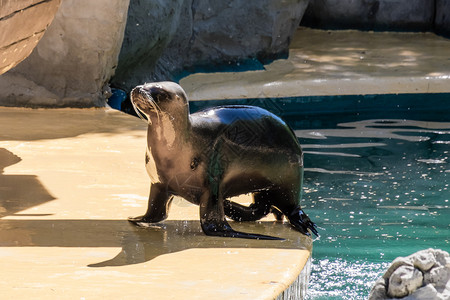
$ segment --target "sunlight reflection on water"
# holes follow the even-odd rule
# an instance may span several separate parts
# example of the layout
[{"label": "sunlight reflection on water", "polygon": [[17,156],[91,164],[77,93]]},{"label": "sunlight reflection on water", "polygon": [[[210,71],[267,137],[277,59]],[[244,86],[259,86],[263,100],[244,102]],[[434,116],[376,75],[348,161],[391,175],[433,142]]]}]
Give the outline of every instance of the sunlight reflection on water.
[{"label": "sunlight reflection on water", "polygon": [[299,130],[294,130],[305,150],[305,163],[304,192],[302,205],[321,230],[321,239],[314,242],[312,271],[308,291],[309,299],[367,299],[370,288],[392,260],[399,256],[406,256],[416,251],[432,247],[450,250],[450,229],[448,217],[450,212],[448,175],[450,171],[449,161],[450,123],[403,120],[382,120],[378,119],[339,124],[336,128]]},{"label": "sunlight reflection on water", "polygon": [[[364,261],[357,261],[353,262],[342,259],[331,260],[325,259],[319,261],[313,260],[312,271],[308,287],[308,299],[313,299],[317,300],[322,299],[366,299],[368,295],[367,291],[369,290],[374,282],[384,271],[389,265],[389,263],[372,263]],[[324,280],[324,278],[328,278],[333,280]]]}]

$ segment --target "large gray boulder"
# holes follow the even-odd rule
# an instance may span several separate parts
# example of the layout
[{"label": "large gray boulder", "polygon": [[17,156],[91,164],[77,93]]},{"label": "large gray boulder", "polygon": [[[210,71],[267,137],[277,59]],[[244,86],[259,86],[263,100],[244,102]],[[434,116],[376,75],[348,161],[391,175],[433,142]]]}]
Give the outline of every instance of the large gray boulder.
[{"label": "large gray boulder", "polygon": [[0,3],[0,75],[12,68],[29,56],[32,51],[44,34],[47,28],[54,18],[60,4],[60,0],[51,0],[47,1],[33,0],[24,0],[20,1],[8,0],[2,0]]},{"label": "large gray boulder", "polygon": [[442,250],[432,249],[427,249],[415,253],[407,257],[400,257],[394,260],[391,265],[382,277],[373,286],[369,296],[369,300],[399,299],[410,300],[437,300],[450,299],[450,256],[448,252]]},{"label": "large gray boulder", "polygon": [[173,79],[183,70],[212,65],[234,64],[247,59],[270,59],[287,53],[289,44],[310,0],[287,0],[283,1],[271,0],[250,1],[244,0],[217,1],[207,0],[157,0],[145,1],[131,0],[124,42],[119,57],[119,63],[113,83],[117,86],[127,89],[145,81],[151,81]]},{"label": "large gray boulder", "polygon": [[30,56],[16,67],[0,77],[0,105],[49,107],[72,106],[86,107],[91,106],[104,106],[106,99],[104,92],[117,64],[118,56],[122,42],[127,17],[128,1],[114,0],[63,0],[53,22],[48,28],[45,34]]}]

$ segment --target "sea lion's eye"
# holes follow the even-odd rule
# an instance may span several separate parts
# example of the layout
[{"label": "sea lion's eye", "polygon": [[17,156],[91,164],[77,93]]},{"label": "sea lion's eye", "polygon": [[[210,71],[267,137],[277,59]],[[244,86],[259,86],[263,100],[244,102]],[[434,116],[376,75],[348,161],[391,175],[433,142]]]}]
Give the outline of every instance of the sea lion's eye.
[{"label": "sea lion's eye", "polygon": [[153,99],[158,102],[161,102],[166,101],[171,98],[170,97],[169,93],[166,91],[157,87],[152,87],[150,90],[150,94]]}]

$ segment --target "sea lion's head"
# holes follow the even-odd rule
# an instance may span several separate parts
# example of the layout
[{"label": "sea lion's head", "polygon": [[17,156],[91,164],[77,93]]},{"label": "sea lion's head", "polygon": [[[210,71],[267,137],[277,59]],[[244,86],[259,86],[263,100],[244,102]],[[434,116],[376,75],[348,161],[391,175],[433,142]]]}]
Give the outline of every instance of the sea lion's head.
[{"label": "sea lion's head", "polygon": [[131,92],[131,101],[138,114],[143,114],[151,124],[153,118],[157,117],[158,119],[161,114],[166,114],[178,117],[178,113],[186,114],[188,110],[187,96],[181,86],[173,82],[159,82],[155,83],[145,83],[134,88]]}]

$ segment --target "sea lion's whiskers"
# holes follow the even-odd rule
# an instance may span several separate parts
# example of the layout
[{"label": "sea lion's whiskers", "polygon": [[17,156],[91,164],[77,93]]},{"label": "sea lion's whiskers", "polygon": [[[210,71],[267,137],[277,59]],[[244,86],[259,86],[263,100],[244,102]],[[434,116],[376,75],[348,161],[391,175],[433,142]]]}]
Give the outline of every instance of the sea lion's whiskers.
[{"label": "sea lion's whiskers", "polygon": [[136,105],[133,101],[131,101],[133,108],[140,119],[151,124],[151,120],[149,118],[147,121],[147,118],[143,116],[143,115],[139,110]]},{"label": "sea lion's whiskers", "polygon": [[149,100],[151,104],[152,104],[154,109],[155,109],[158,120],[158,122],[162,122],[161,121],[160,115],[161,109],[157,103],[150,97],[150,100]]}]

